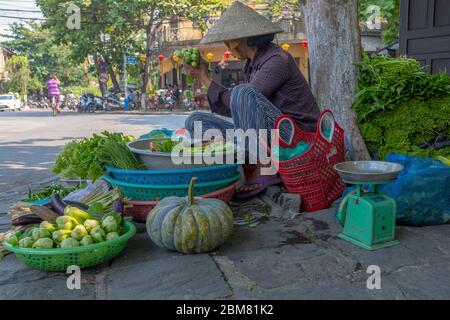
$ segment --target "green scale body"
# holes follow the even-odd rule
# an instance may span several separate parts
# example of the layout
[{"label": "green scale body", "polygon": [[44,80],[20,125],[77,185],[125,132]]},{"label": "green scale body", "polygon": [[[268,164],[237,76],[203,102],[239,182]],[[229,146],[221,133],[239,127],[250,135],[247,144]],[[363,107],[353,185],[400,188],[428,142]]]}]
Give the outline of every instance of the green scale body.
[{"label": "green scale body", "polygon": [[361,183],[351,182],[346,182],[358,185],[356,191],[346,197],[339,213],[338,218],[344,227],[342,233],[338,235],[341,239],[346,240],[367,250],[375,250],[399,244],[399,241],[395,240],[396,214],[396,202],[391,198],[383,194],[378,192],[378,185],[373,185],[373,192],[364,192],[361,188]]}]

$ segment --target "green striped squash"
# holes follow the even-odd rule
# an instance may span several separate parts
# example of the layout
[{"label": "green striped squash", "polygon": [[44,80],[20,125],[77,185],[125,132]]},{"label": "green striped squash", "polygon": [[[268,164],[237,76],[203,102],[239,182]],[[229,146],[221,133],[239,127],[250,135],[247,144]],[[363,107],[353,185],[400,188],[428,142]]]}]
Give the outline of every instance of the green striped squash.
[{"label": "green striped squash", "polygon": [[233,215],[229,206],[221,200],[215,199],[194,198],[194,185],[197,178],[192,178],[187,197],[169,197],[162,200],[157,205],[150,213],[147,218],[146,225],[147,231],[152,241],[157,245],[165,249],[177,251],[188,254],[195,253],[205,253],[211,251],[223,243],[231,236],[233,229]]}]

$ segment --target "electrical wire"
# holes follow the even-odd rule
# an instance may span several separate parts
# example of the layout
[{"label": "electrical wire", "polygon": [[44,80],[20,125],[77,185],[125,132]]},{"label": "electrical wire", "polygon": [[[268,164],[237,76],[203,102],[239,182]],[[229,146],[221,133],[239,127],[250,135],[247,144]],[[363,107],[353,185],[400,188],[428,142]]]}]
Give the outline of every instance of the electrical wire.
[{"label": "electrical wire", "polygon": [[0,11],[12,12],[16,12],[33,13],[41,13],[41,11],[39,10],[33,10],[29,9],[31,10],[19,9],[12,9],[0,8]]}]

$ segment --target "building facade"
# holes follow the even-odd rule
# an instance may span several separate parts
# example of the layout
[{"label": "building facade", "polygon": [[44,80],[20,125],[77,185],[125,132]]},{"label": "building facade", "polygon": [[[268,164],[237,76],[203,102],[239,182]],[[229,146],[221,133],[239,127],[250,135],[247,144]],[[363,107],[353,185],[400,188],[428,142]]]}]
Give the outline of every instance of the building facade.
[{"label": "building facade", "polygon": [[[243,71],[244,61],[239,61],[233,57],[227,58],[227,47],[222,43],[207,45],[199,45],[200,41],[204,35],[200,26],[188,20],[175,18],[162,25],[158,33],[159,52],[165,57],[160,66],[161,79],[158,86],[163,87],[175,84],[184,89],[188,86],[185,76],[182,71],[172,59],[174,51],[187,47],[198,47],[205,61],[209,55],[213,79],[219,83],[228,87],[232,87],[243,82]],[[309,79],[309,67],[308,44],[306,36],[306,30],[303,16],[300,11],[292,13],[292,10],[281,13],[278,17],[271,17],[285,32],[276,35],[275,42],[287,50],[294,58],[298,67],[307,80]],[[361,40],[364,50],[369,53],[375,52],[382,47],[381,30],[368,30],[362,25]],[[267,6],[263,4],[257,4],[253,1],[245,1],[248,5],[264,15],[267,11]],[[219,15],[205,18],[204,23],[211,26],[219,19]],[[197,82],[194,86],[195,91],[202,90]]]},{"label": "building facade", "polygon": [[[182,71],[172,59],[174,51],[187,47],[198,47],[204,60],[209,61],[212,73],[212,78],[219,83],[228,87],[232,87],[243,82],[243,71],[244,61],[241,61],[232,56],[229,57],[226,46],[222,43],[207,45],[198,44],[204,35],[199,25],[185,19],[173,18],[162,25],[158,32],[159,51],[165,58],[160,64],[161,79],[159,85],[163,87],[176,84],[181,88],[187,88],[188,84],[185,76]],[[281,46],[283,45],[293,56],[299,68],[307,79],[309,76],[307,43],[304,23],[300,13],[296,16],[287,16],[283,15],[273,20],[281,26],[285,32],[277,35],[274,41]],[[247,4],[262,14],[265,10],[265,5],[258,5],[253,1],[247,1]],[[206,18],[203,22],[211,26],[219,19],[219,15]],[[198,91],[202,89],[198,83],[194,83],[194,90]]]}]

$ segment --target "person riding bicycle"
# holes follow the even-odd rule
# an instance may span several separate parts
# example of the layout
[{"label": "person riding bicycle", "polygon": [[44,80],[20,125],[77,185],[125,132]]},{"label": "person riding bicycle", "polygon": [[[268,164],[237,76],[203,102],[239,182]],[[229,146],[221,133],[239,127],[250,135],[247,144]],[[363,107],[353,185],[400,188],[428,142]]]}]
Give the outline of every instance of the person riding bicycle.
[{"label": "person riding bicycle", "polygon": [[[47,91],[49,102],[49,104],[51,108],[55,107],[57,112],[59,113],[60,111],[60,93],[59,89],[60,81],[55,74],[51,74],[49,79],[46,83]],[[53,106],[53,98],[55,98],[55,106]]]}]

